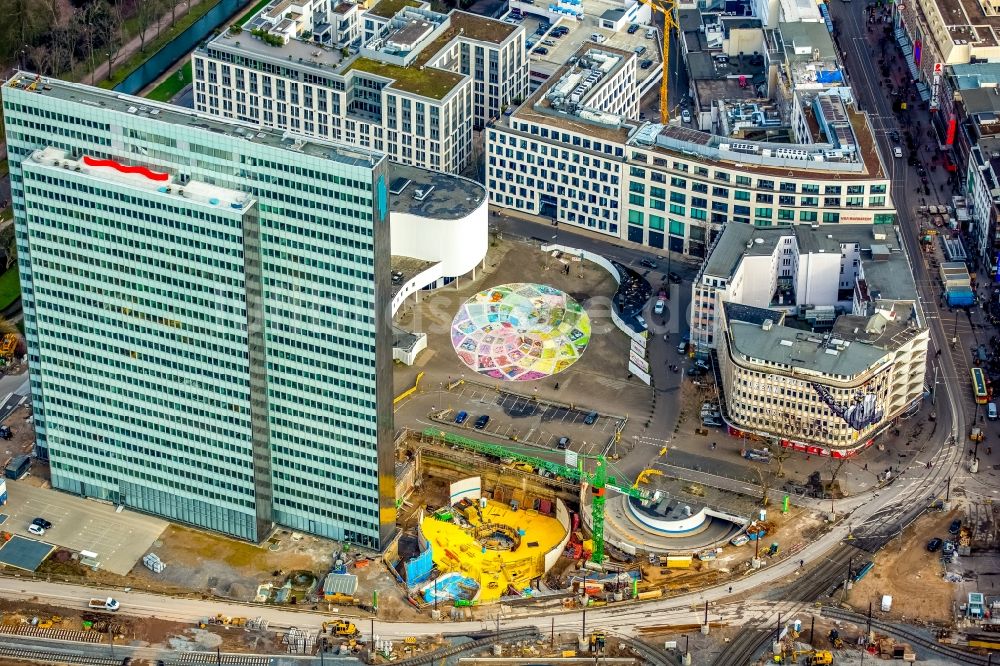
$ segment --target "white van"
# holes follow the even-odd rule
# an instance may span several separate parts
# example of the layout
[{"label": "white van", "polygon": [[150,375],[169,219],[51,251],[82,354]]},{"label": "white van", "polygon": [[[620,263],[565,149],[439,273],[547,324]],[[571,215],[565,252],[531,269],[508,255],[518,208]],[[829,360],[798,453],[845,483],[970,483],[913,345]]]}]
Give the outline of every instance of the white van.
[{"label": "white van", "polygon": [[990,402],[987,406],[987,418],[992,421],[997,420],[998,418],[998,410],[996,402]]}]

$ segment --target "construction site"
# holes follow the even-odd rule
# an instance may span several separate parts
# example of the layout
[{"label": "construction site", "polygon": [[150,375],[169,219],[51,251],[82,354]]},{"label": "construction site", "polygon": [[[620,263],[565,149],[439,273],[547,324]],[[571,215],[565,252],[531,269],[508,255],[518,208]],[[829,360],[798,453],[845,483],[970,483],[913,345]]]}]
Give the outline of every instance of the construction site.
[{"label": "construction site", "polygon": [[[600,454],[576,454],[575,468],[516,446],[501,446],[432,429],[408,435],[400,441],[399,455],[413,467],[414,484],[401,506],[402,535],[386,552],[383,559],[414,607],[458,619],[476,617],[475,606],[526,599],[555,608],[572,608],[673,595],[736,578],[753,567],[763,567],[795,554],[802,544],[792,541],[792,534],[812,523],[795,519],[801,512],[751,519],[714,512],[696,504],[694,496],[685,501],[670,499],[648,483],[659,475],[647,470],[633,482],[618,473],[613,461]],[[672,533],[662,527],[672,521],[688,526]],[[627,541],[629,534],[643,535],[643,540]],[[726,523],[720,531],[711,525]]]}]

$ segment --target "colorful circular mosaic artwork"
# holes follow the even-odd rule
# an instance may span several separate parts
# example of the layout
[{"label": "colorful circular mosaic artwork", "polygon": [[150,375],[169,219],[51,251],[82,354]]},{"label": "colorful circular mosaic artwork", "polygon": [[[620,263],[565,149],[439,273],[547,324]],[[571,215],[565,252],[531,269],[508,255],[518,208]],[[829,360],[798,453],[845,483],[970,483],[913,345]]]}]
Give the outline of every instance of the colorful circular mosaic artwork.
[{"label": "colorful circular mosaic artwork", "polygon": [[565,370],[581,356],[589,342],[591,331],[589,317],[580,304],[560,290],[540,284],[516,283],[494,287],[476,294],[461,307],[452,323],[452,343],[460,359],[472,370],[497,379],[525,381],[538,380]]}]

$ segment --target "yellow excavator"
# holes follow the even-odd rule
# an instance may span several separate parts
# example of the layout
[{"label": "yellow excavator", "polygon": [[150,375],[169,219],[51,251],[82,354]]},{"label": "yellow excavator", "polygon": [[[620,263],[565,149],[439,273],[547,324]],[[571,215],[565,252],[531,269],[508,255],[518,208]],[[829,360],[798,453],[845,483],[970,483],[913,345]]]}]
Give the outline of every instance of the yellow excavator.
[{"label": "yellow excavator", "polygon": [[662,40],[662,60],[663,66],[660,90],[660,115],[662,124],[667,124],[669,120],[669,110],[668,87],[670,67],[669,57],[670,41],[672,32],[679,27],[673,16],[674,6],[674,0],[639,0],[644,4],[650,7],[653,12],[662,14],[664,18],[664,26]]},{"label": "yellow excavator", "polygon": [[799,656],[806,656],[805,666],[828,666],[833,664],[833,657],[832,652],[825,650],[804,650],[802,651],[794,651],[792,657],[793,663],[798,663]]}]

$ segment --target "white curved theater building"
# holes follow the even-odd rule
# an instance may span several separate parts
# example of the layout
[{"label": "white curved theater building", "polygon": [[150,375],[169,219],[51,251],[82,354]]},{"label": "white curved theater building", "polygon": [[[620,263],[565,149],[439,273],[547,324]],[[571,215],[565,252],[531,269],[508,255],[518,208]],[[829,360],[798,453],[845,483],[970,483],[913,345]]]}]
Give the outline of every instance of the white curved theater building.
[{"label": "white curved theater building", "polygon": [[[484,261],[488,245],[488,200],[483,186],[469,179],[392,162],[389,172],[390,243],[392,255],[392,289],[391,312],[394,317],[409,298],[419,299],[421,291],[443,287],[466,275],[473,279]],[[393,334],[393,358],[409,365],[426,346],[426,335],[411,333],[394,325]]]}]

